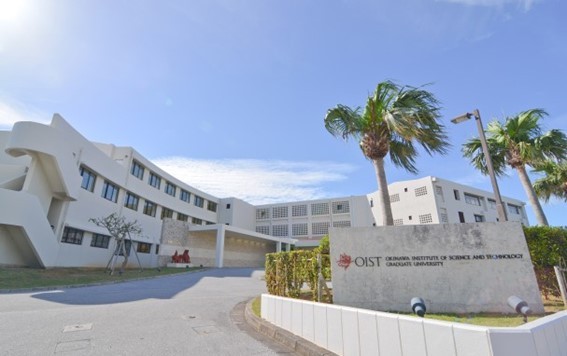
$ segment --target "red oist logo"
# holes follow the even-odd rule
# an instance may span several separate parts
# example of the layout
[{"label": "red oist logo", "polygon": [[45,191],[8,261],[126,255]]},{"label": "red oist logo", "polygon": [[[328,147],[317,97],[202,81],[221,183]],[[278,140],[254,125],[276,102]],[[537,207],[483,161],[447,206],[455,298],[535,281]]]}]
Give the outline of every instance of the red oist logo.
[{"label": "red oist logo", "polygon": [[350,265],[352,261],[350,256],[344,253],[340,255],[340,259],[337,262],[337,263],[339,267],[343,267],[346,270]]}]

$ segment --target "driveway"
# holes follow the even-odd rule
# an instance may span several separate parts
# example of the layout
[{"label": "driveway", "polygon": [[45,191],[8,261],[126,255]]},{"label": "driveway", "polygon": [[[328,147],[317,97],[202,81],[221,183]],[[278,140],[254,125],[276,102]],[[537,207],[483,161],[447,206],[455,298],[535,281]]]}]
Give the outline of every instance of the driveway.
[{"label": "driveway", "polygon": [[216,269],[124,283],[29,293],[0,294],[0,355],[225,355],[263,355],[292,354],[289,350],[248,330],[241,317],[235,316],[235,309],[251,298],[265,292],[265,283],[261,278],[263,271],[243,268],[237,269]]}]

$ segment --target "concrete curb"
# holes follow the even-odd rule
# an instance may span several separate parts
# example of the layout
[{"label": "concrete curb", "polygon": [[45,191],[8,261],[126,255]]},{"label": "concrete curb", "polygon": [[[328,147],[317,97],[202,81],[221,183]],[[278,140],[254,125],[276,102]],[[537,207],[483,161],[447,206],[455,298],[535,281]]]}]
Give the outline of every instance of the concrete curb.
[{"label": "concrete curb", "polygon": [[256,331],[264,335],[269,337],[291,349],[297,354],[307,356],[326,356],[337,355],[330,351],[314,344],[309,341],[295,335],[288,331],[278,327],[272,324],[267,321],[256,316],[252,310],[252,303],[255,298],[248,301],[245,308],[244,317],[246,323]]}]

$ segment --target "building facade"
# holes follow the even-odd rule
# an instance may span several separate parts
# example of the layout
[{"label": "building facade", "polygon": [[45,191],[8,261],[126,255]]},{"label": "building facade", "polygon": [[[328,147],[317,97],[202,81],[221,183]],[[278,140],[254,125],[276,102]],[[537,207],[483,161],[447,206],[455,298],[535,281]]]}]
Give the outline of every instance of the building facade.
[{"label": "building facade", "polygon": [[[105,266],[114,251],[114,242],[106,230],[92,223],[90,219],[104,217],[115,213],[139,224],[143,232],[127,245],[129,251],[135,252],[145,267],[163,265],[173,250],[190,246],[170,244],[172,231],[185,231],[194,245],[196,238],[207,239],[213,256],[200,256],[212,265],[222,268],[225,251],[234,265],[244,265],[237,257],[250,258],[245,250],[276,251],[294,244],[300,247],[316,246],[320,238],[328,233],[329,227],[373,226],[381,224],[377,192],[369,195],[255,206],[236,198],[221,199],[188,185],[165,172],[132,148],[90,142],[56,113],[50,125],[28,122],[17,122],[11,131],[0,132],[0,259],[0,265],[55,267],[72,266]],[[399,225],[467,222],[478,221],[496,221],[496,212],[491,193],[433,177],[426,177],[416,180],[394,183],[389,186],[395,223]],[[527,224],[524,205],[521,201],[505,198],[510,218]],[[174,221],[172,229],[166,229],[168,221]]]}]

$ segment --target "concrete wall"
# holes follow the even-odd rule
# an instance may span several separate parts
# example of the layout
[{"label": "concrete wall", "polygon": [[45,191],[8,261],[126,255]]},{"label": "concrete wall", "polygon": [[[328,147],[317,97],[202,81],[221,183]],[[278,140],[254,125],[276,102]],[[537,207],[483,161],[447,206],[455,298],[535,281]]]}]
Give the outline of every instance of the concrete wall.
[{"label": "concrete wall", "polygon": [[488,312],[509,313],[513,312],[507,304],[507,299],[514,295],[528,302],[534,312],[543,312],[543,306],[522,228],[519,223],[446,224],[340,229],[331,229],[330,238],[334,299],[338,304],[377,310],[410,312],[410,300],[414,297],[422,297],[432,312],[449,312],[464,313]]},{"label": "concrete wall", "polygon": [[515,328],[491,328],[439,321],[422,318],[299,300],[262,294],[261,317],[270,322],[339,355],[400,356],[552,356],[567,355],[567,311],[548,316]]}]

